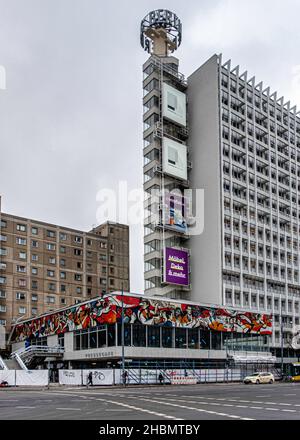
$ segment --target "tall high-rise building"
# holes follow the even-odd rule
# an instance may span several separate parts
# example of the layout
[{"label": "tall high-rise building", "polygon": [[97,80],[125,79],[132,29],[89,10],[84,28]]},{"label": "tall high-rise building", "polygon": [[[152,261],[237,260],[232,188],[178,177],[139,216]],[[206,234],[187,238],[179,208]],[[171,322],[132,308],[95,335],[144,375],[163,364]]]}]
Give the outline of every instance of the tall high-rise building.
[{"label": "tall high-rise building", "polygon": [[[145,237],[145,289],[150,294],[186,299],[206,304],[217,304],[274,315],[273,347],[280,347],[281,341],[287,346],[293,332],[299,324],[300,290],[300,260],[299,256],[300,238],[300,115],[295,107],[246,72],[240,72],[239,66],[233,68],[230,61],[223,63],[221,55],[214,55],[185,80],[178,70],[178,60],[169,54],[181,43],[181,25],[177,17],[169,11],[159,10],[150,13],[142,22],[142,44],[151,55],[144,65],[144,187],[147,194],[157,187],[161,192],[158,201],[147,195],[146,202]],[[204,231],[200,234],[194,234],[185,217],[192,202],[184,197],[171,203],[162,191],[176,187],[180,190],[188,188],[204,190]],[[166,248],[173,248],[171,271]],[[188,277],[188,284],[180,283],[182,273]]]},{"label": "tall high-rise building", "polygon": [[19,319],[33,317],[52,310],[84,301],[94,297],[98,297],[100,293],[124,289],[126,292],[130,290],[129,271],[129,229],[127,225],[108,222],[94,228],[88,232],[42,222],[5,213],[0,212],[0,325],[5,326],[8,333],[12,325]]}]

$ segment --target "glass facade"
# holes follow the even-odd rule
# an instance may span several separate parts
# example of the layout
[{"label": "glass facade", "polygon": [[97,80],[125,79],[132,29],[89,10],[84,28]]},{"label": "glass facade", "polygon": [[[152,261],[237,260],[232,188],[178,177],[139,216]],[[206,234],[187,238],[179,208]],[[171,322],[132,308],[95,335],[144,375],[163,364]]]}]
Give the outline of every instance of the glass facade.
[{"label": "glass facade", "polygon": [[[191,349],[197,350],[201,349],[212,350],[249,351],[259,352],[262,351],[269,351],[270,343],[270,336],[255,335],[238,333],[229,333],[204,330],[197,328],[191,328],[169,327],[134,324],[124,324],[124,345],[134,347],[162,348]],[[122,324],[114,324],[112,325],[104,325],[88,329],[78,330],[74,331],[73,342],[74,340],[74,350],[85,350],[113,346],[122,346]]]}]

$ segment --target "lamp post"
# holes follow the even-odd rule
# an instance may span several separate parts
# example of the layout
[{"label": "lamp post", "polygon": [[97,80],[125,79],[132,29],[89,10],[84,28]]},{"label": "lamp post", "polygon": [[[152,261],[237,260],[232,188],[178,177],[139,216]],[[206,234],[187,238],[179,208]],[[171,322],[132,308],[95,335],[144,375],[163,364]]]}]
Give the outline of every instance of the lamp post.
[{"label": "lamp post", "polygon": [[280,327],[281,331],[280,329],[281,335],[281,379],[283,379],[283,324],[282,313],[281,311],[280,318]]},{"label": "lamp post", "polygon": [[125,356],[124,337],[124,295],[123,282],[122,284],[122,303],[121,322],[121,335],[122,353],[122,380],[124,386],[125,384]]}]

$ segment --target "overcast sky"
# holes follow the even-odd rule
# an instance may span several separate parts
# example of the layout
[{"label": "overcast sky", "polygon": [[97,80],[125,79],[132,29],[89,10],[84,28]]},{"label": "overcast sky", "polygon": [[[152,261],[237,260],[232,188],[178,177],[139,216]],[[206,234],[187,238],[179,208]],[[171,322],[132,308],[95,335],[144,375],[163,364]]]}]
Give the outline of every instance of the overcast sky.
[{"label": "overcast sky", "polygon": [[[0,191],[4,212],[80,229],[88,230],[98,222],[97,213],[100,203],[96,200],[97,192],[103,188],[117,189],[119,181],[127,181],[129,189],[141,188],[142,184],[142,82],[141,65],[148,57],[139,44],[139,22],[151,9],[164,8],[174,11],[183,22],[183,42],[176,54],[180,60],[180,69],[187,77],[213,54],[222,52],[225,60],[231,58],[234,66],[238,64],[273,90],[300,107],[300,0],[174,0],[170,1],[140,0],[0,0],[0,65],[5,67],[7,78],[6,90],[0,90]],[[131,227],[131,290],[138,292],[143,290],[143,244],[141,227]]]}]

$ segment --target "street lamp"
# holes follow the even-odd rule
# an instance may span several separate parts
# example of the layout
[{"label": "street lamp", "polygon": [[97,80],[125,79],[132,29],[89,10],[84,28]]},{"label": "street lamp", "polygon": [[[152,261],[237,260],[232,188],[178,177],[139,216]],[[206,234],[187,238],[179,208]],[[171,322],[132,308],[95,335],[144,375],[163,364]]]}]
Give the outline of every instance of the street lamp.
[{"label": "street lamp", "polygon": [[[280,318],[280,322],[281,340],[281,377],[283,380],[283,373],[284,369],[283,364],[283,344],[284,340],[283,327],[283,321],[282,312],[281,310]],[[290,320],[290,324],[294,323],[292,322],[294,321]]]},{"label": "street lamp", "polygon": [[125,379],[125,355],[124,336],[124,295],[123,282],[122,284],[122,304],[121,323],[121,335],[122,353],[122,377],[123,385],[125,385],[124,381]]}]

